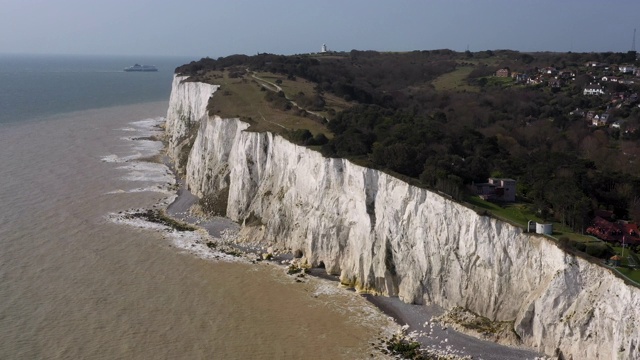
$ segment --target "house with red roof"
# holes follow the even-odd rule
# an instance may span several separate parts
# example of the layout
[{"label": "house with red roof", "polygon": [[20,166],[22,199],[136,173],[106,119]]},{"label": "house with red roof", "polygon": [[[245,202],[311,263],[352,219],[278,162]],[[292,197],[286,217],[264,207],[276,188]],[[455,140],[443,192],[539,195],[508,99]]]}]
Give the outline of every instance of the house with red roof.
[{"label": "house with red roof", "polygon": [[597,215],[593,220],[592,225],[587,228],[586,232],[604,241],[612,243],[623,243],[631,245],[635,245],[640,244],[640,232],[636,224],[621,221],[615,222],[609,221]]}]

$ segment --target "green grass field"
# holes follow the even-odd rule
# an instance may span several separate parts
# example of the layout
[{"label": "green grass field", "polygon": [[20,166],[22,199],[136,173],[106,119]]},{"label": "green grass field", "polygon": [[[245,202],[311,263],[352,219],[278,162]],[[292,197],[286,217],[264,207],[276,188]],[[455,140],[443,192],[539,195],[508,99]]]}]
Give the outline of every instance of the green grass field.
[{"label": "green grass field", "polygon": [[[301,92],[307,95],[311,95],[315,93],[316,84],[310,81],[298,77],[296,80],[290,80],[284,75],[265,72],[256,72],[255,74],[257,77],[268,81],[274,83],[279,79],[281,82],[280,86],[287,97],[293,100],[297,94]],[[325,99],[326,105],[325,104],[326,111],[318,111],[317,113],[330,120],[331,120],[332,116],[328,111],[328,109],[333,109],[335,113],[345,110],[353,106],[354,104],[334,95],[330,93],[324,92],[322,96]]]},{"label": "green grass field", "polygon": [[639,285],[640,285],[640,270],[638,269],[632,269],[621,267],[617,268],[616,269],[616,270],[631,280],[635,282]]},{"label": "green grass field", "polygon": [[474,66],[460,66],[453,71],[440,76],[433,81],[432,84],[436,91],[479,91],[479,87],[469,85],[466,80],[469,74],[474,70]]},{"label": "green grass field", "polygon": [[483,200],[477,196],[469,196],[464,200],[468,203],[480,209],[485,210],[496,216],[516,225],[523,227],[526,227],[529,220],[540,222],[542,222],[542,220],[529,212],[526,208],[526,205],[517,203],[500,205],[495,203]]},{"label": "green grass field", "polygon": [[[528,221],[533,221],[541,223],[549,223],[548,221],[544,221],[530,211],[525,203],[510,203],[501,205],[480,199],[478,196],[468,196],[465,201],[477,209],[481,209],[487,211],[496,217],[521,227],[526,228]],[[601,241],[591,236],[576,233],[568,227],[557,222],[552,222],[554,231],[552,236],[556,238],[566,237],[573,241],[587,242]]]},{"label": "green grass field", "polygon": [[274,108],[265,98],[265,91],[261,91],[261,84],[248,75],[236,78],[230,78],[228,72],[212,71],[204,76],[205,81],[222,86],[215,94],[210,105],[212,114],[225,118],[230,117],[237,117],[252,124],[248,131],[267,131],[284,135],[290,130],[307,129],[314,134],[323,133],[329,137],[333,136],[328,129],[315,118],[302,116],[297,109],[285,111]]},{"label": "green grass field", "polygon": [[515,82],[512,78],[508,77],[501,77],[492,76],[484,78],[487,79],[487,85],[485,86],[496,86],[504,88],[507,88],[512,86],[516,83]]}]

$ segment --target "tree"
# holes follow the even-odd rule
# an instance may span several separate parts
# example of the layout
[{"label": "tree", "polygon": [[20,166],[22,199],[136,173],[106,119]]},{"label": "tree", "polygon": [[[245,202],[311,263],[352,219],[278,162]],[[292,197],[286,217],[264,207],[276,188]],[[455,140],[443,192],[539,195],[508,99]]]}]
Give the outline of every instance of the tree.
[{"label": "tree", "polygon": [[558,220],[575,230],[582,230],[585,223],[590,203],[589,197],[588,199],[577,185],[571,178],[554,178],[547,185],[550,191],[546,192],[546,197],[554,211]]},{"label": "tree", "polygon": [[311,132],[307,129],[300,129],[292,131],[290,137],[292,141],[298,144],[305,144],[308,140],[313,138],[313,136]]}]

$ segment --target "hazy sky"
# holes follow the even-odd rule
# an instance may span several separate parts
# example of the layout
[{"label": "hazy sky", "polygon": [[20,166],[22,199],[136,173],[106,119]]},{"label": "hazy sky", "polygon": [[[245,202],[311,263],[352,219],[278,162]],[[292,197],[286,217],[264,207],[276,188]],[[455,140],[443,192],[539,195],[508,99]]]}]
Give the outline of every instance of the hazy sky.
[{"label": "hazy sky", "polygon": [[525,51],[569,51],[580,52],[603,51],[627,51],[631,49],[634,28],[640,28],[640,0],[590,0],[492,0],[441,1],[413,0],[228,0],[0,0],[0,53],[101,54],[126,55],[173,55],[218,57],[237,53],[252,54],[259,52],[290,54],[318,51],[324,42],[332,50],[348,51],[352,49],[394,51],[442,49],[464,51],[468,46],[471,51],[506,49]]}]

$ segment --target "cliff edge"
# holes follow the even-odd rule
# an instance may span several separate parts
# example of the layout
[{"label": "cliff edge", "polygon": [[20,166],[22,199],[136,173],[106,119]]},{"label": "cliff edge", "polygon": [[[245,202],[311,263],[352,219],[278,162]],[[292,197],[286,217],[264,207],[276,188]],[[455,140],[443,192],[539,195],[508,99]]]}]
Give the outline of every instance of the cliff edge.
[{"label": "cliff edge", "polygon": [[557,354],[576,359],[640,359],[638,321],[640,317],[640,289],[628,286],[606,269],[563,251],[551,240],[487,216],[481,216],[472,210],[433,192],[413,186],[379,171],[357,166],[345,159],[325,158],[319,153],[291,143],[278,135],[245,131],[249,125],[237,119],[224,119],[206,114],[207,99],[218,89],[215,85],[184,81],[185,77],[175,76],[166,121],[169,155],[178,163],[182,161],[188,187],[199,197],[228,192],[227,217],[244,225],[241,236],[247,241],[268,243],[278,248],[301,252],[305,260],[313,266],[324,266],[328,273],[339,275],[341,282],[362,291],[399,297],[405,302],[437,304],[445,308],[462,307],[495,321],[513,321],[513,328],[524,344],[550,355]]}]

